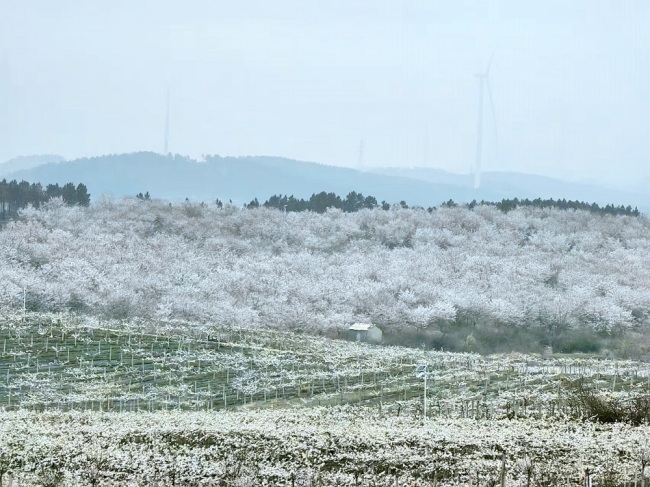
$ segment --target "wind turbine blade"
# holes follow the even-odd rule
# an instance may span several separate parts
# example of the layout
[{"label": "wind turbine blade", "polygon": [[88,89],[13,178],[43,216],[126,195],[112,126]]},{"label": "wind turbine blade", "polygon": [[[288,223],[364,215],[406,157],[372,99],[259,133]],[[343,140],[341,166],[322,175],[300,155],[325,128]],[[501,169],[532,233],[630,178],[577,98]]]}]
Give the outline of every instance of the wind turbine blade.
[{"label": "wind turbine blade", "polygon": [[489,98],[491,111],[493,120],[495,136],[497,155],[499,148],[497,126],[496,116],[494,106],[493,99],[489,77],[485,76],[485,81]]}]

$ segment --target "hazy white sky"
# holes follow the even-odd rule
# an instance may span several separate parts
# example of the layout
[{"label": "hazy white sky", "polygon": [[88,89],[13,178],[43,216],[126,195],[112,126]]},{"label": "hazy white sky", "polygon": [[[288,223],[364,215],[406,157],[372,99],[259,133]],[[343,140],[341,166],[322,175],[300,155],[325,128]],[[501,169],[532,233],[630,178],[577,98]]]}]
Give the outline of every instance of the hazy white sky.
[{"label": "hazy white sky", "polygon": [[555,0],[533,1],[517,0],[321,0],[227,1],[215,0],[1,0],[0,5],[0,161],[19,155],[54,152],[67,158],[143,150],[163,151],[166,89],[171,89],[170,151],[183,154],[276,155],[337,165],[357,166],[362,138],[364,166],[429,166],[467,173],[475,158],[479,81],[473,74],[483,70],[494,51],[490,79],[496,112],[499,147],[496,151],[494,128],[486,97],[483,170],[513,170],[574,178],[605,179],[650,177],[650,141],[648,119],[650,101],[650,1]]}]

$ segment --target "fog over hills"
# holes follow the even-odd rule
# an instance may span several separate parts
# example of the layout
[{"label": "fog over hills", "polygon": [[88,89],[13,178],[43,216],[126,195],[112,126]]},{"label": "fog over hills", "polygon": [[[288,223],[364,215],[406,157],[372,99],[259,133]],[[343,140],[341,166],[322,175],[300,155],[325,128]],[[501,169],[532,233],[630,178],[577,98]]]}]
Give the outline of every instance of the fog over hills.
[{"label": "fog over hills", "polygon": [[[481,188],[478,193],[488,192],[492,197],[480,197],[484,199],[521,198],[548,198],[587,201],[604,205],[613,203],[617,205],[622,204],[636,206],[646,212],[650,207],[650,197],[635,188],[627,190],[586,182],[570,181],[534,174],[500,171],[482,172],[481,179]],[[378,168],[371,170],[376,173],[453,186],[472,187],[474,175],[453,173],[438,169],[426,168]]]},{"label": "fog over hills", "polygon": [[202,162],[178,155],[163,155],[151,152],[137,152],[64,161],[58,156],[39,156],[19,158],[0,165],[0,177],[48,184],[53,183],[84,182],[94,199],[103,194],[118,196],[131,196],[148,191],[152,197],[174,201],[179,200],[212,201],[216,199],[242,204],[257,198],[262,202],[274,194],[294,195],[298,198],[308,198],[311,194],[325,191],[344,196],[353,190],[392,203],[404,201],[411,205],[434,206],[451,199],[457,202],[469,202],[475,200],[497,201],[506,198],[549,198],[586,201],[601,204],[632,205],[647,213],[650,208],[650,197],[640,193],[605,188],[583,183],[569,182],[542,176],[510,172],[484,172],[479,190],[473,188],[471,174],[456,174],[437,169],[425,168],[376,168],[359,170],[268,156],[229,157],[207,156]]},{"label": "fog over hills", "polygon": [[9,160],[0,165],[0,177],[11,177],[12,174],[18,171],[27,170],[49,163],[57,163],[65,160],[62,156],[50,154],[40,154],[42,155],[19,156]]}]

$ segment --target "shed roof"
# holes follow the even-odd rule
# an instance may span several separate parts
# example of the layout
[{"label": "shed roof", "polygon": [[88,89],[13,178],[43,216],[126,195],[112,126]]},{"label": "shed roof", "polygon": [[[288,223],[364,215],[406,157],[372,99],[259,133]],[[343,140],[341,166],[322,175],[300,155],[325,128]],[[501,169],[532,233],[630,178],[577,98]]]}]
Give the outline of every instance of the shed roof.
[{"label": "shed roof", "polygon": [[349,327],[349,330],[360,331],[367,331],[370,329],[375,327],[375,325],[371,323],[355,323]]}]

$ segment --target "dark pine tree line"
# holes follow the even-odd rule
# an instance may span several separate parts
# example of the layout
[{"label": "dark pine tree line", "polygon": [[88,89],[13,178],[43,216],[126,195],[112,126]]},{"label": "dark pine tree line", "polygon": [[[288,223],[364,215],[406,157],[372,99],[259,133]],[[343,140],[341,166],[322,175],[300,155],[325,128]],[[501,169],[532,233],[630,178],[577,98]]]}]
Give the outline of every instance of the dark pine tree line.
[{"label": "dark pine tree line", "polygon": [[575,200],[557,199],[559,200],[537,198],[533,200],[525,199],[521,200],[516,198],[512,199],[504,199],[500,202],[496,203],[482,203],[485,204],[493,204],[503,212],[507,212],[518,207],[553,208],[564,209],[581,210],[599,214],[612,215],[640,216],[639,210],[635,207],[621,205],[617,206],[612,204],[608,204],[602,207],[595,203],[588,203]]},{"label": "dark pine tree line", "polygon": [[30,183],[26,181],[17,182],[15,179],[9,182],[4,178],[0,183],[0,218],[5,220],[16,216],[19,210],[31,204],[37,208],[43,203],[48,201],[53,198],[61,197],[64,202],[69,205],[73,205],[88,206],[90,202],[90,196],[85,185],[81,182],[76,186],[71,182],[61,186],[58,184],[49,184],[44,189],[40,183]]},{"label": "dark pine tree line", "polygon": [[[363,209],[371,209],[379,206],[376,199],[372,196],[365,197],[360,193],[353,191],[349,193],[345,199],[341,198],[333,192],[328,193],[323,191],[317,194],[315,192],[308,200],[295,198],[293,195],[287,197],[286,195],[275,195],[271,197],[261,205],[256,198],[246,205],[247,208],[255,208],[261,206],[279,209],[283,211],[293,212],[310,211],[318,213],[323,213],[329,208],[334,208],[339,209],[345,212],[354,212]],[[386,205],[386,209],[391,206],[384,202],[381,204]]]},{"label": "dark pine tree line", "polygon": [[[310,211],[323,214],[328,208],[335,208],[347,212],[354,212],[364,209],[380,208],[387,210],[394,206],[384,201],[380,205],[374,196],[365,197],[360,193],[352,191],[343,199],[334,193],[323,192],[315,193],[308,199],[296,198],[292,195],[273,195],[262,204],[256,198],[244,206],[251,209],[260,207],[275,208],[282,211],[293,212]],[[480,201],[475,200],[467,204],[460,205],[451,200],[442,203],[441,207],[453,207],[462,206],[471,209],[479,205],[493,206],[506,213],[519,207],[554,208],[565,210],[582,210],[597,214],[612,215],[640,216],[640,211],[635,207],[609,204],[601,207],[596,203],[590,203],[561,199],[544,199],[538,198],[533,200],[513,198],[514,199],[504,199],[499,202]],[[410,207],[402,200],[397,206],[404,208]],[[429,207],[427,211],[432,212],[437,207]]]}]

